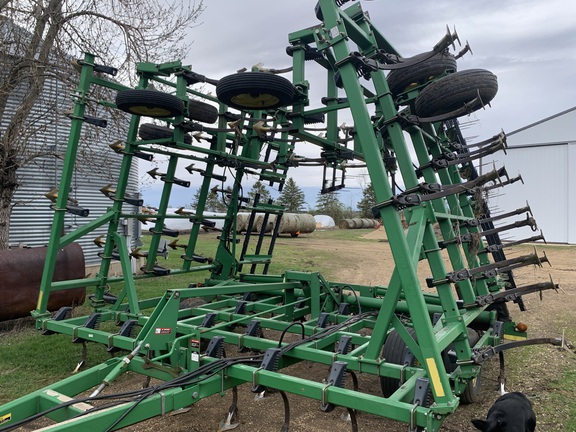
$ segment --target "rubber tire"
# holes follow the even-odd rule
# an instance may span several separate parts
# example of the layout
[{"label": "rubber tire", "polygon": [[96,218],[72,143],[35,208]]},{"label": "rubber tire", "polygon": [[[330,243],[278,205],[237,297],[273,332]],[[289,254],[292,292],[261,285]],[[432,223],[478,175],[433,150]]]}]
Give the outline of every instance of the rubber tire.
[{"label": "rubber tire", "polygon": [[218,109],[212,105],[196,100],[189,100],[188,107],[188,116],[190,119],[205,123],[215,123],[218,119]]},{"label": "rubber tire", "polygon": [[[481,382],[480,371],[475,380],[469,381],[465,391],[460,396],[460,403],[466,405],[474,403],[478,401],[481,387]],[[450,363],[447,352],[453,348],[451,343],[446,350],[444,365],[448,373],[453,372],[458,366],[454,363]],[[472,347],[477,343],[480,338],[478,332],[468,327],[468,340],[471,347]]]},{"label": "rubber tire", "polygon": [[[173,138],[173,134],[174,130],[172,128],[160,126],[155,124],[149,123],[145,123],[140,125],[139,130],[139,137],[144,140],[153,140],[160,139]],[[192,143],[192,137],[186,133],[184,136],[184,141],[187,145]]]},{"label": "rubber tire", "polygon": [[479,371],[477,376],[474,380],[470,380],[464,392],[459,396],[461,404],[467,405],[478,402],[480,394],[481,386],[481,376]]},{"label": "rubber tire", "polygon": [[457,71],[457,62],[454,56],[448,53],[440,53],[420,63],[400,69],[390,71],[386,79],[390,90],[394,97],[412,87],[422,85],[446,73],[453,73]]},{"label": "rubber tire", "polygon": [[[405,355],[405,351],[409,351],[407,346],[396,330],[392,330],[388,335],[383,346],[381,357],[385,359],[387,362],[400,365],[404,364]],[[400,380],[393,378],[382,376],[380,378],[381,387],[384,397],[390,397],[400,386]],[[417,342],[415,331],[411,328],[406,329]],[[417,365],[417,361],[415,357],[409,366],[413,366]]]},{"label": "rubber tire", "polygon": [[207,304],[207,302],[201,298],[195,297],[191,297],[180,301],[179,308],[179,310],[196,308]]},{"label": "rubber tire", "polygon": [[319,2],[317,2],[315,6],[315,15],[318,20],[323,22],[324,20],[322,10],[321,10]]},{"label": "rubber tire", "polygon": [[295,90],[291,82],[287,79],[280,76],[268,73],[258,72],[244,72],[227,76],[219,80],[216,90],[217,97],[223,103],[231,107],[243,110],[248,110],[271,109],[291,105],[294,98]]},{"label": "rubber tire", "polygon": [[415,108],[416,114],[420,117],[430,117],[448,113],[463,106],[464,104],[472,101],[479,93],[483,103],[478,103],[473,106],[471,112],[479,109],[484,105],[488,104],[495,96],[498,90],[497,77],[492,72],[482,69],[470,69],[450,74],[432,83],[423,89],[415,100]]},{"label": "rubber tire", "polygon": [[182,100],[172,95],[153,90],[137,89],[118,91],[115,101],[116,106],[121,110],[131,114],[155,118],[166,118],[179,116],[184,113],[184,104]]}]

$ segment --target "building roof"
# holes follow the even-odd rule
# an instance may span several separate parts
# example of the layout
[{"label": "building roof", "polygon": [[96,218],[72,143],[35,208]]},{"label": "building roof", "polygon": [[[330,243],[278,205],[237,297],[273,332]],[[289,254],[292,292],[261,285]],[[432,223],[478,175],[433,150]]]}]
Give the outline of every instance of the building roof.
[{"label": "building roof", "polygon": [[537,121],[531,124],[522,127],[506,134],[508,136],[516,134],[530,128],[537,126],[541,124],[562,116],[566,114],[576,110],[576,106],[570,108],[560,112],[553,115]]},{"label": "building roof", "polygon": [[507,134],[507,143],[509,149],[538,146],[539,147],[546,147],[550,146],[576,144],[576,130],[573,125],[576,123],[576,106],[563,111],[518,129]]}]

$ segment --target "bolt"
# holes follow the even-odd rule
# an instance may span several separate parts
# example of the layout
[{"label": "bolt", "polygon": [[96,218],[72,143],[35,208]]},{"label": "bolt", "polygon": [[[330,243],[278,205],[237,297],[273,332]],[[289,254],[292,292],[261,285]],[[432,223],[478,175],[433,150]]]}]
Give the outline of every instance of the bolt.
[{"label": "bolt", "polygon": [[148,343],[144,345],[145,350],[146,349],[149,349],[150,348],[150,344]]},{"label": "bolt", "polygon": [[179,298],[180,297],[180,293],[179,292],[175,292],[174,294],[174,298]]},{"label": "bolt", "polygon": [[436,419],[441,420],[442,418],[443,417],[439,414],[437,414],[436,417]]},{"label": "bolt", "polygon": [[199,395],[198,392],[193,392],[192,394],[192,398],[194,399],[198,398]]}]

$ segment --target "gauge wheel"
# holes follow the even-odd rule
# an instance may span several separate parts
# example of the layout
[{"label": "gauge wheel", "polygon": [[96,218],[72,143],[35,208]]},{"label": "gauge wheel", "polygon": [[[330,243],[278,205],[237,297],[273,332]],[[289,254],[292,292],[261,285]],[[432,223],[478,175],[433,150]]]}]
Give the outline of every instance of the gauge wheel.
[{"label": "gauge wheel", "polygon": [[[384,358],[386,362],[400,365],[413,366],[420,366],[419,362],[396,330],[392,330],[388,335],[382,349],[382,358]],[[389,397],[397,390],[398,390],[401,384],[399,379],[382,376],[380,377],[382,393],[385,397]],[[415,331],[411,328],[407,328],[407,330],[413,338],[417,341]]]},{"label": "gauge wheel", "polygon": [[482,100],[473,105],[469,112],[475,111],[487,104],[494,98],[498,90],[497,77],[492,72],[481,69],[472,69],[452,73],[432,83],[423,89],[415,100],[415,108],[416,114],[420,117],[431,117],[449,113],[459,108],[472,101],[479,95]]},{"label": "gauge wheel", "polygon": [[216,88],[216,93],[219,100],[228,106],[242,110],[251,110],[272,109],[290,105],[293,100],[295,91],[291,82],[285,78],[274,74],[259,72],[246,72],[230,75],[220,79]]},{"label": "gauge wheel", "polygon": [[212,105],[201,101],[195,100],[189,100],[188,107],[188,117],[193,120],[206,123],[215,123],[218,118],[218,109]]},{"label": "gauge wheel", "polygon": [[[150,123],[145,123],[139,126],[139,137],[143,140],[150,140],[150,141],[162,139],[173,138],[174,129]],[[192,139],[190,135],[186,134],[184,136],[184,143],[188,144],[192,144]]]},{"label": "gauge wheel", "polygon": [[[481,386],[481,376],[479,371],[476,377],[468,382],[466,389],[459,395],[461,404],[471,404],[477,402],[479,397]],[[453,344],[450,344],[443,353],[444,355],[444,364],[447,372],[452,373],[458,366],[457,364],[451,361],[447,351],[453,350]],[[474,347],[481,337],[475,329],[467,328],[468,334],[468,340],[471,347]]]},{"label": "gauge wheel", "polygon": [[117,107],[121,110],[131,114],[156,118],[166,118],[179,116],[184,113],[184,104],[182,100],[172,95],[153,90],[137,89],[121,91],[117,93],[115,102]]},{"label": "gauge wheel", "polygon": [[190,297],[192,298],[187,298],[180,301],[179,308],[180,310],[187,309],[191,309],[203,306],[207,304],[207,303],[204,299],[197,297]]},{"label": "gauge wheel", "polygon": [[425,61],[403,68],[390,71],[387,78],[389,88],[394,97],[403,92],[417,86],[423,85],[432,80],[446,73],[453,73],[457,71],[457,62],[454,56],[448,53],[441,53],[433,56]]}]

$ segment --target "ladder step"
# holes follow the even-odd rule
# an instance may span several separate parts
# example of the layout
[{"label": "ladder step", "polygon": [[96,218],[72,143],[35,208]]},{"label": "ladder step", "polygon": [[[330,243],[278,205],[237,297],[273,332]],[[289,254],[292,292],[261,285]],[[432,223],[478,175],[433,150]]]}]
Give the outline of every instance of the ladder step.
[{"label": "ladder step", "polygon": [[255,206],[247,208],[248,211],[252,211],[256,213],[282,214],[284,213],[284,206],[269,204],[259,203]]},{"label": "ladder step", "polygon": [[285,181],[286,179],[286,175],[285,173],[262,170],[259,175],[260,176],[260,180],[277,181]]},{"label": "ladder step", "polygon": [[240,263],[243,264],[251,264],[266,263],[270,263],[272,258],[272,255],[245,255],[243,259]]},{"label": "ladder step", "polygon": [[246,169],[245,171],[246,173],[259,176],[259,180],[278,182],[282,182],[286,180],[286,174],[281,172],[271,171],[263,169],[263,170],[259,172],[252,170]]}]

